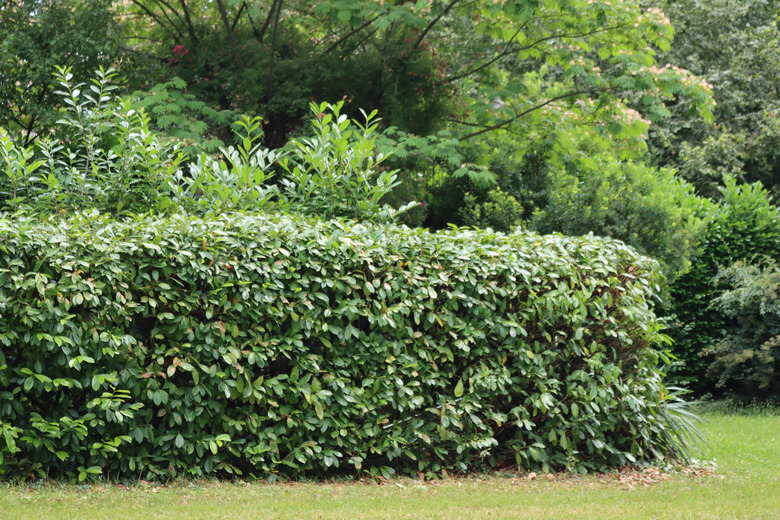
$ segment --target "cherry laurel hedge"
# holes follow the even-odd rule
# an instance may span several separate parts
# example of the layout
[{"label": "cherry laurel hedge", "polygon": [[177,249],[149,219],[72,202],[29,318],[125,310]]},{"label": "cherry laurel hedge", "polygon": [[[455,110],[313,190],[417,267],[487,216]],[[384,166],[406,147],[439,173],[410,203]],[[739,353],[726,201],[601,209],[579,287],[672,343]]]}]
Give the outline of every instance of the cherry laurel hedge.
[{"label": "cherry laurel hedge", "polygon": [[586,471],[679,455],[665,420],[658,324],[648,304],[655,264],[618,242],[593,237],[568,238],[519,232],[509,235],[458,229],[433,234],[423,230],[310,220],[297,217],[231,215],[208,221],[183,217],[145,217],[122,223],[91,214],[42,222],[20,216],[0,221],[0,473],[8,478],[59,475],[81,480],[99,474],[106,478],[165,478],[184,475],[231,474],[269,478],[309,478],[354,473],[388,477],[396,472],[430,475],[512,463],[529,469]]}]

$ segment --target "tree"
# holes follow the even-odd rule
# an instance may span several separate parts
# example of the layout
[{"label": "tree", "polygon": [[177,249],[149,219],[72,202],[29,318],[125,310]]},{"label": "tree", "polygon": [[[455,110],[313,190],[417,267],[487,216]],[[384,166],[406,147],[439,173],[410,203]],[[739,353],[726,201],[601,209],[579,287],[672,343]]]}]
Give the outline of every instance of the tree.
[{"label": "tree", "polygon": [[448,125],[458,128],[461,141],[471,141],[487,133],[505,130],[519,135],[544,122],[533,114],[556,105],[570,111],[581,123],[596,125],[599,131],[615,134],[624,130],[623,100],[629,93],[640,97],[643,112],[652,120],[664,116],[663,97],[685,94],[693,105],[707,114],[709,110],[708,86],[680,69],[656,66],[654,48],[668,49],[673,32],[668,20],[658,8],[643,12],[638,3],[578,0],[538,1],[532,0],[475,1],[449,0],[378,2],[372,0],[308,2],[297,0],[216,1],[182,0],[178,3],[147,0],[127,2],[127,13],[134,21],[129,27],[136,46],[157,54],[161,75],[180,75],[198,99],[264,116],[267,140],[273,145],[281,144],[299,126],[309,101],[346,99],[348,106],[379,110],[387,123],[414,134],[427,135]]},{"label": "tree", "polygon": [[780,51],[780,33],[778,27],[780,4],[772,0],[671,0],[657,3],[664,7],[677,31],[673,46],[658,59],[674,63],[705,79],[713,85],[713,94],[717,104],[712,125],[690,116],[691,103],[684,99],[679,99],[669,106],[672,116],[651,128],[654,155],[659,163],[674,167],[704,195],[718,197],[724,172],[733,175],[744,183],[760,181],[778,195],[780,191]]},{"label": "tree", "polygon": [[131,31],[136,47],[158,54],[158,80],[175,74],[187,82],[189,92],[221,109],[234,109],[264,116],[266,144],[275,147],[283,145],[289,136],[299,128],[307,113],[310,100],[345,100],[355,116],[358,108],[379,109],[385,117],[417,132],[426,132],[444,117],[435,113],[449,101],[445,85],[432,76],[441,60],[425,48],[411,52],[409,30],[401,19],[412,20],[413,9],[405,5],[385,8],[372,1],[311,3],[302,1],[242,2],[231,1],[205,2],[190,0],[173,3],[137,0],[127,5],[127,15],[136,21]]},{"label": "tree", "polygon": [[[396,162],[387,167],[401,168],[397,204],[419,199],[428,203],[427,227],[442,227],[449,222],[489,223],[485,212],[502,211],[500,224],[509,230],[517,219],[542,211],[554,189],[571,192],[578,184],[591,185],[604,168],[618,169],[627,164],[646,173],[648,126],[669,114],[663,103],[683,96],[689,106],[707,116],[712,105],[709,85],[676,66],[661,66],[655,61],[656,50],[668,50],[674,32],[669,20],[659,8],[642,9],[638,2],[579,0],[508,0],[351,1],[304,2],[300,0],[180,0],[176,2],[133,0],[116,5],[116,15],[132,51],[156,56],[156,67],[148,74],[152,92],[144,99],[157,126],[174,135],[215,137],[215,129],[175,122],[180,115],[209,108],[215,122],[228,111],[262,115],[265,146],[279,148],[300,131],[310,100],[344,100],[343,114],[354,118],[359,108],[379,110],[386,135],[376,143],[395,153]],[[671,230],[674,224],[665,220],[654,230]],[[532,178],[519,178],[517,171],[534,171]],[[641,240],[631,243],[652,252]]]},{"label": "tree", "polygon": [[670,374],[677,381],[684,382],[699,393],[718,391],[713,381],[707,377],[707,371],[714,360],[711,355],[724,336],[737,334],[741,326],[739,317],[729,317],[718,307],[717,300],[730,287],[716,277],[719,271],[741,261],[746,263],[761,262],[766,258],[780,258],[780,208],[773,204],[769,192],[759,184],[739,184],[734,177],[726,176],[718,203],[701,205],[700,215],[707,223],[691,269],[678,278],[669,288],[671,296],[663,313],[672,318],[673,326],[669,333],[674,341],[673,352],[678,360],[672,367]]},{"label": "tree", "polygon": [[70,0],[12,0],[4,2],[0,12],[0,127],[4,127],[26,146],[35,140],[39,133],[50,129],[58,118],[59,98],[56,94],[55,66],[69,66],[80,77],[89,77],[101,66],[107,66],[120,59],[120,51],[115,39],[117,35],[111,0],[76,1]]}]

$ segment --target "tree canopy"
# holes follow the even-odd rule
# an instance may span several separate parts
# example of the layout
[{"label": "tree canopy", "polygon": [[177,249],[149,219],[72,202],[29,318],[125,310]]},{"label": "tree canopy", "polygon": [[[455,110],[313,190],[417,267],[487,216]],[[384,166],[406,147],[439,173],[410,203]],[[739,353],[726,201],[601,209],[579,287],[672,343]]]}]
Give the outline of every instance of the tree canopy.
[{"label": "tree canopy", "polygon": [[24,143],[31,143],[40,132],[50,129],[58,118],[57,111],[60,98],[56,95],[55,66],[71,66],[76,74],[84,78],[91,77],[97,68],[117,64],[124,57],[117,43],[118,33],[113,21],[112,0],[98,0],[87,2],[77,2],[66,0],[5,1],[0,8],[0,126],[16,132]]},{"label": "tree canopy", "polygon": [[670,106],[671,116],[652,127],[650,133],[657,162],[673,166],[683,176],[695,184],[700,193],[718,197],[724,172],[734,175],[744,183],[760,181],[780,196],[780,44],[778,22],[780,18],[780,3],[766,0],[673,0],[662,5],[677,29],[674,45],[660,55],[660,60],[675,63],[713,84],[713,97],[717,103],[711,125],[690,114],[691,105],[686,99],[678,99]]},{"label": "tree canopy", "polygon": [[[498,129],[521,134],[540,124],[594,125],[602,132],[617,134],[624,132],[642,133],[648,126],[643,119],[656,120],[666,114],[662,99],[680,94],[707,116],[709,112],[709,86],[679,68],[659,66],[655,59],[656,50],[668,50],[674,33],[669,20],[657,7],[643,10],[638,2],[571,0],[539,2],[535,0],[379,2],[373,0],[306,2],[293,0],[251,1],[234,0],[162,2],[155,0],[134,0],[124,4],[126,34],[135,47],[156,56],[158,78],[180,76],[196,97],[219,106],[264,116],[268,141],[278,145],[297,129],[310,101],[346,100],[353,107],[378,110],[388,123],[415,134],[427,134],[453,124],[461,140],[469,140]],[[641,115],[622,102],[630,97],[637,99]],[[553,115],[531,117],[542,110]]]}]

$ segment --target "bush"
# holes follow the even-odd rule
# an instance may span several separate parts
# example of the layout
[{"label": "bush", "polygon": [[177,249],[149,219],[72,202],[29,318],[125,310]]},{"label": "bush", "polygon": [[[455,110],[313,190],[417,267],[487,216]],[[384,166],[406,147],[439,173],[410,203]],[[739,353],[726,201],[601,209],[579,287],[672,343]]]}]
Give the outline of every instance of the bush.
[{"label": "bush", "polygon": [[669,282],[688,269],[691,256],[705,224],[697,214],[697,207],[704,202],[694,195],[690,185],[674,176],[674,172],[667,169],[657,170],[642,164],[625,163],[608,159],[601,162],[599,171],[580,171],[576,175],[563,169],[552,174],[546,207],[536,211],[531,222],[532,228],[544,234],[554,231],[570,235],[581,235],[589,232],[622,240],[634,247],[640,252],[658,260]]},{"label": "bush", "polygon": [[282,477],[355,472],[387,477],[395,471],[432,474],[512,461],[528,469],[587,471],[681,455],[662,382],[659,326],[646,300],[653,290],[654,263],[611,239],[544,236],[523,232],[507,235],[455,230],[437,234],[400,227],[379,227],[278,216],[225,215],[218,220],[146,217],[123,223],[91,213],[41,222],[25,217],[0,222],[0,473],[9,476],[69,476],[80,481],[90,476],[158,478],[211,473]]},{"label": "bush", "polygon": [[503,232],[509,232],[514,228],[521,224],[523,209],[521,205],[514,196],[503,191],[499,188],[494,188],[487,192],[485,199],[480,201],[480,197],[467,192],[464,196],[464,203],[458,212],[465,225],[488,228]]},{"label": "bush", "polygon": [[[216,215],[232,211],[289,210],[328,218],[345,217],[361,220],[392,221],[401,213],[417,205],[414,201],[390,208],[384,197],[399,184],[396,172],[381,164],[388,156],[376,150],[378,120],[375,112],[365,116],[365,125],[352,120],[340,112],[344,104],[311,104],[314,136],[294,139],[283,149],[269,150],[259,145],[262,136],[261,119],[244,117],[234,125],[237,145],[219,148],[219,154],[202,153],[187,164],[189,172],[184,171],[185,157],[179,145],[150,131],[150,117],[129,100],[112,97],[112,71],[99,71],[90,84],[74,84],[70,69],[58,69],[59,93],[68,108],[60,121],[59,140],[40,139],[36,147],[20,147],[0,128],[0,209],[41,213],[92,209],[115,214],[190,212],[201,215]],[[283,190],[270,182],[275,172],[287,172],[281,183]]]},{"label": "bush", "polygon": [[378,120],[376,109],[368,115],[361,111],[366,124],[351,120],[341,111],[345,102],[341,101],[335,105],[311,103],[313,138],[292,139],[287,146],[291,156],[280,159],[280,164],[289,176],[283,181],[285,197],[295,211],[327,218],[348,218],[359,220],[393,221],[397,215],[417,205],[416,201],[410,202],[396,209],[382,202],[383,198],[401,182],[397,180],[397,171],[380,165],[388,156],[376,150]]},{"label": "bush", "polygon": [[100,70],[89,84],[74,84],[70,69],[58,69],[57,76],[61,96],[67,109],[60,120],[56,139],[47,139],[54,129],[38,129],[39,133],[47,137],[38,139],[35,146],[22,148],[0,128],[0,209],[19,210],[23,208],[41,212],[56,212],[78,208],[95,208],[118,213],[124,211],[145,212],[152,208],[163,210],[169,207],[168,184],[185,158],[173,144],[158,137],[149,129],[149,119],[144,112],[135,110],[129,100],[115,99],[110,93],[116,88],[110,83],[115,73]]},{"label": "bush", "polygon": [[760,184],[738,185],[733,177],[726,177],[721,202],[702,208],[702,217],[708,222],[690,270],[670,286],[670,304],[664,312],[672,317],[675,325],[670,333],[674,341],[673,352],[678,359],[669,373],[676,381],[685,383],[698,393],[721,392],[707,373],[713,358],[708,354],[727,335],[737,333],[740,327],[738,321],[713,304],[729,287],[722,278],[716,276],[720,270],[738,261],[750,261],[757,258],[780,258],[780,209],[773,205],[769,193]]},{"label": "bush", "polygon": [[708,377],[717,378],[717,386],[726,388],[743,397],[763,399],[780,395],[780,268],[774,261],[763,267],[739,262],[720,272],[719,276],[729,286],[734,288],[721,294],[714,302],[716,308],[727,317],[736,321],[738,326],[706,353],[714,359],[707,372]]}]

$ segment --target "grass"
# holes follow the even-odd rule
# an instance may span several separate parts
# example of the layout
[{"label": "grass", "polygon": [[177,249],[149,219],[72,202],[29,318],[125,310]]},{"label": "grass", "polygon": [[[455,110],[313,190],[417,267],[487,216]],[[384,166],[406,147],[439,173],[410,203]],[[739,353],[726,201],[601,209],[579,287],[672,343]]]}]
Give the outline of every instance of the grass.
[{"label": "grass", "polygon": [[714,468],[665,473],[652,469],[606,475],[574,476],[512,475],[424,482],[410,479],[399,479],[380,486],[352,483],[308,484],[249,484],[180,482],[168,485],[141,484],[130,488],[118,485],[66,486],[44,485],[37,488],[8,485],[0,489],[0,516],[3,520],[20,519],[75,519],[110,518],[133,519],[242,519],[309,518],[336,519],[390,518],[569,519],[573,518],[618,519],[780,519],[780,409],[775,406],[753,406],[746,409],[718,405],[702,410],[706,422],[702,426],[711,447],[705,457],[714,462]]}]

